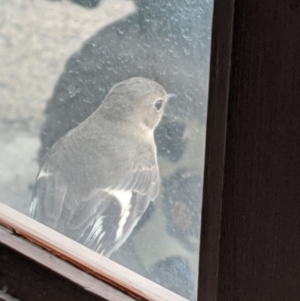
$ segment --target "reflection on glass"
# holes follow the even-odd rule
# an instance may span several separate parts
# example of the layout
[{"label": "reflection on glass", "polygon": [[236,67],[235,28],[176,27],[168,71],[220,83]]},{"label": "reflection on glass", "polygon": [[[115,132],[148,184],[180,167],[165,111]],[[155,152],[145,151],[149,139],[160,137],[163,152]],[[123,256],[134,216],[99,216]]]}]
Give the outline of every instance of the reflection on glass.
[{"label": "reflection on glass", "polygon": [[[45,155],[56,141],[91,115],[101,104],[111,87],[116,83],[135,77],[148,78],[160,84],[167,92],[177,95],[164,108],[163,116],[154,133],[160,177],[160,190],[155,202],[151,202],[124,244],[110,255],[111,259],[191,300],[195,300],[198,266],[205,133],[212,10],[213,0],[182,1],[178,0],[137,0],[133,1],[121,0],[25,1],[21,2],[6,0],[1,3],[0,10],[4,17],[0,36],[1,50],[0,70],[1,84],[0,121],[1,168],[0,185],[1,201],[28,215],[36,175]],[[88,178],[96,178],[94,174],[87,174]],[[78,187],[77,197],[83,188]],[[92,132],[88,131],[86,135],[92,137]],[[112,172],[121,167],[117,164]],[[113,116],[116,123],[121,122]]]}]

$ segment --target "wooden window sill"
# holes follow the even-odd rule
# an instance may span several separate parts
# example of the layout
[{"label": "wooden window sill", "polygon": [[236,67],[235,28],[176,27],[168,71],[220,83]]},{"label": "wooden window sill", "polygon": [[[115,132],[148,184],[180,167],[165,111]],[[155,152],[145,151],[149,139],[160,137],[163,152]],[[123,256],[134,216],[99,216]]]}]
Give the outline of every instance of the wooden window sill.
[{"label": "wooden window sill", "polygon": [[[124,300],[179,301],[186,301],[186,299],[131,271],[112,261],[107,258],[103,257],[74,241],[51,229],[16,211],[3,204],[0,203],[0,224],[6,228],[0,228],[0,248],[4,250],[1,255],[1,262],[10,259],[4,258],[9,255],[7,248],[17,252],[22,256],[37,262],[37,263],[76,284],[80,288],[100,298],[88,300],[111,300],[115,301]],[[14,261],[11,261],[11,268],[14,269]],[[1,278],[5,279],[5,275],[0,274]],[[53,290],[56,290],[55,283],[53,283]],[[31,279],[33,283],[37,279]]]}]

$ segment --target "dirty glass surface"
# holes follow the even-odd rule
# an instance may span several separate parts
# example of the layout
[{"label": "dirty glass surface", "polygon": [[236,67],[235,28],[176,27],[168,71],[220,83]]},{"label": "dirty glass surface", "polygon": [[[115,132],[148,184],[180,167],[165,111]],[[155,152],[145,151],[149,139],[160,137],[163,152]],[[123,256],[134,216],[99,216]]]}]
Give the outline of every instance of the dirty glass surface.
[{"label": "dirty glass surface", "polygon": [[108,91],[115,83],[137,76],[151,79],[162,85],[167,92],[178,95],[168,102],[161,122],[155,131],[155,138],[161,182],[158,196],[149,206],[124,244],[109,258],[190,300],[196,299],[202,194],[205,134],[208,88],[211,29],[213,1],[209,0],[75,0],[71,1],[23,0],[2,0],[0,4],[1,21],[0,30],[0,157],[0,201],[28,215],[35,178],[44,156],[57,140],[88,117],[98,108]]}]

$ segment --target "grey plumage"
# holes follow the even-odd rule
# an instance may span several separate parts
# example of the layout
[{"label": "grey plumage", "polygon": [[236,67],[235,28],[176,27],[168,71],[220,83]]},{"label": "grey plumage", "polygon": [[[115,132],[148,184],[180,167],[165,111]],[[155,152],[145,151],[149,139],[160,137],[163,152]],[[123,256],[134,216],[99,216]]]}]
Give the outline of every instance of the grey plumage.
[{"label": "grey plumage", "polygon": [[159,192],[160,182],[153,132],[161,119],[168,96],[162,86],[153,81],[143,78],[132,78],[113,86],[99,108],[88,118],[61,138],[44,157],[35,185],[30,210],[30,216],[42,223],[76,240],[90,248],[104,255],[108,256],[124,242],[151,201],[155,199]]}]

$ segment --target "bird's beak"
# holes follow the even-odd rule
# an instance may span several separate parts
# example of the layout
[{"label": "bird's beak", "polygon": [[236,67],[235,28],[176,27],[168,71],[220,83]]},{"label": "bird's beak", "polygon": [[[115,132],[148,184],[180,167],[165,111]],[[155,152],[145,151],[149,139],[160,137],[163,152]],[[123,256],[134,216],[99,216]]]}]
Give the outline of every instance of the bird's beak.
[{"label": "bird's beak", "polygon": [[167,94],[167,100],[171,100],[169,99],[174,98],[178,96],[175,94]]}]

